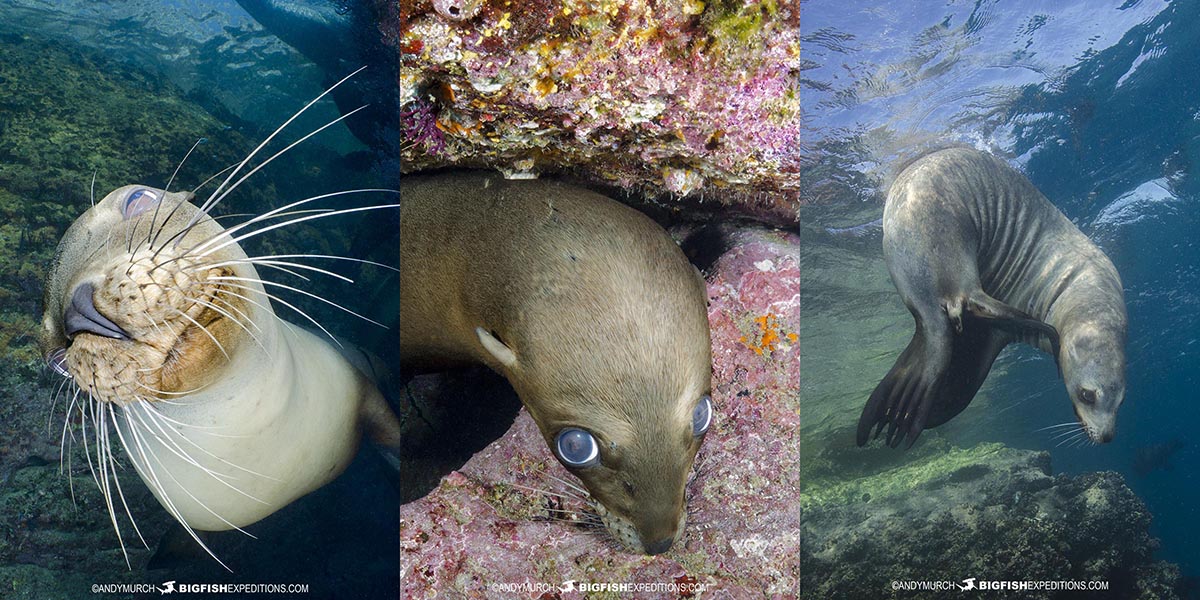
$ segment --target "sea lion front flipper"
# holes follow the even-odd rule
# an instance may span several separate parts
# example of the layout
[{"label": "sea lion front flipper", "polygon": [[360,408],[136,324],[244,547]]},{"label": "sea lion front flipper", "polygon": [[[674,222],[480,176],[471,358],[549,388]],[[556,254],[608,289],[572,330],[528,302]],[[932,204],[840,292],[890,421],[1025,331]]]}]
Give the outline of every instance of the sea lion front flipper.
[{"label": "sea lion front flipper", "polygon": [[935,402],[950,361],[951,340],[947,326],[937,340],[930,344],[922,326],[919,324],[909,344],[888,373],[875,388],[860,417],[857,432],[857,445],[864,446],[871,437],[878,437],[887,424],[886,444],[894,448],[905,438],[910,448],[920,434]]},{"label": "sea lion front flipper", "polygon": [[990,321],[994,326],[1016,334],[1021,334],[1031,332],[1044,336],[1049,340],[1054,358],[1058,360],[1060,340],[1058,332],[1054,327],[994,298],[981,290],[977,290],[969,295],[964,304],[966,311],[976,318]]}]

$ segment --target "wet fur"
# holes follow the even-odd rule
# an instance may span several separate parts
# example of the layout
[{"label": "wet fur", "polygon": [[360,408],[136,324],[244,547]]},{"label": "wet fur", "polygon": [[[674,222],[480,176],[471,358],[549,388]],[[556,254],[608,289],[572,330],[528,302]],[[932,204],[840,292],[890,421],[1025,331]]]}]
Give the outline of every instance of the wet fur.
[{"label": "wet fur", "polygon": [[[1121,281],[1110,260],[1022,175],[991,155],[965,148],[940,149],[911,160],[891,185],[884,214],[884,253],[892,279],[915,320],[916,331],[910,344],[872,394],[862,412],[856,439],[860,445],[885,432],[888,445],[912,444],[924,428],[943,424],[963,410],[978,391],[999,351],[1009,343],[1023,341],[1052,354],[1058,362],[1082,428],[1094,442],[1111,439],[1117,409],[1124,397],[1126,317]],[[1090,403],[1082,390],[1095,391],[1098,398]]]},{"label": "wet fur", "polygon": [[[628,547],[639,550],[644,543],[680,536],[686,517],[684,487],[700,442],[691,432],[691,416],[698,398],[711,387],[711,354],[704,283],[676,245],[658,225],[636,211],[600,195],[558,183],[538,181],[509,181],[492,174],[465,173],[404,179],[401,203],[401,357],[408,367],[438,368],[458,363],[485,363],[509,380],[552,448],[558,430],[571,425],[591,432],[601,445],[601,466],[571,470],[583,480],[610,532]],[[503,346],[498,354],[483,346],[476,329],[481,327]],[[504,348],[509,349],[516,360],[505,363]]]}]

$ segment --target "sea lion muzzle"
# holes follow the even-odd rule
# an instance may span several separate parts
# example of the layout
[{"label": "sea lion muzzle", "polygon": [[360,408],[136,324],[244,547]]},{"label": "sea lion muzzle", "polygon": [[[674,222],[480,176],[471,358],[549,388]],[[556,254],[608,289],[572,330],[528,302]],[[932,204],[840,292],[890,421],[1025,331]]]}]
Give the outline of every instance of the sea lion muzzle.
[{"label": "sea lion muzzle", "polygon": [[63,319],[64,330],[68,339],[72,339],[80,333],[89,333],[104,337],[121,340],[130,340],[130,335],[118,325],[103,315],[96,309],[93,299],[95,288],[91,282],[80,284],[72,294],[71,301],[64,314]]}]

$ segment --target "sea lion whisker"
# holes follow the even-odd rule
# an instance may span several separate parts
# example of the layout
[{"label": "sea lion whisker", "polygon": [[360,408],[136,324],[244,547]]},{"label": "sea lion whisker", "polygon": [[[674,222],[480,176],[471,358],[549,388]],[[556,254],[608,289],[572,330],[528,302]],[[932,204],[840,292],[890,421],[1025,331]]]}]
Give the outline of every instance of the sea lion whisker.
[{"label": "sea lion whisker", "polygon": [[[224,304],[240,314],[245,320],[232,316],[233,315],[212,303],[200,298],[189,298],[190,302],[204,306],[217,312],[237,325],[249,335],[254,340],[256,344],[266,352],[266,347],[256,335],[251,331],[247,327],[245,323],[247,321],[262,333],[261,329],[248,316],[231,304],[227,302]],[[199,391],[205,388],[199,388],[193,391]],[[217,299],[214,294],[213,299]]]},{"label": "sea lion whisker", "polygon": [[1079,432],[1079,429],[1068,429],[1068,430],[1057,432],[1050,436],[1052,440],[1060,438],[1060,437],[1072,435]]},{"label": "sea lion whisker", "polygon": [[70,472],[70,447],[74,441],[74,432],[70,427],[72,412],[75,406],[79,393],[79,388],[76,386],[71,402],[69,403],[64,417],[62,431],[60,438],[60,476],[62,473],[64,458],[66,458],[68,475]]},{"label": "sea lion whisker", "polygon": [[264,333],[257,323],[248,315],[234,304],[219,296],[227,291],[219,287],[211,297],[213,302],[209,304],[214,310],[219,310],[214,303],[221,302],[228,308],[238,314],[240,318],[229,317],[245,331],[254,338],[258,346],[269,355],[265,345],[247,329],[246,324],[247,323],[260,333]]},{"label": "sea lion whisker", "polygon": [[546,476],[565,485],[570,488],[584,495],[589,498],[591,497],[590,493],[583,487],[548,473],[545,473]]},{"label": "sea lion whisker", "polygon": [[[159,394],[169,396],[182,396],[192,394],[203,390],[208,387],[207,385],[190,390],[178,392],[170,392],[151,387],[144,384],[139,381],[135,381],[134,384],[149,392],[159,395]],[[156,397],[155,402],[165,402],[165,400]]]},{"label": "sea lion whisker", "polygon": [[1079,439],[1079,436],[1086,434],[1082,430],[1074,432],[1071,436],[1065,438],[1061,441],[1055,446],[1056,448],[1061,446],[1065,444]]},{"label": "sea lion whisker", "polygon": [[[187,195],[182,195],[174,204],[161,224],[158,224],[157,230],[155,230],[155,220],[151,220],[151,235],[148,236],[146,244],[148,248],[153,248],[154,244],[161,232],[171,220],[181,207],[186,204],[190,205]],[[155,207],[155,218],[161,206],[161,202]],[[157,258],[157,251],[152,257]]]},{"label": "sea lion whisker", "polygon": [[555,498],[573,498],[582,501],[588,501],[588,499],[570,492],[556,492],[522,485],[514,483],[507,483],[506,485],[512,486],[517,488]]},{"label": "sea lion whisker", "polygon": [[[247,259],[251,261],[265,259],[274,260],[279,259],[302,258],[312,258],[347,261],[379,267],[399,273],[399,269],[390,265],[374,261],[342,256],[333,255],[311,254],[284,254],[282,255],[272,255],[252,256]],[[217,263],[206,265],[211,267],[220,266],[226,263]]]},{"label": "sea lion whisker", "polygon": [[[133,528],[143,546],[150,549],[136,522],[124,497],[111,448],[110,434],[106,433],[106,440],[109,444],[108,450],[109,458],[109,466],[112,473],[112,479],[116,487],[118,497]],[[117,417],[115,413],[113,405],[109,403],[108,410],[113,422],[113,427],[117,432],[118,438],[123,448],[127,446],[119,427],[116,424]]]},{"label": "sea lion whisker", "polygon": [[165,192],[169,193],[171,185],[181,169],[198,145],[206,141],[206,138],[200,136],[185,154],[174,170],[163,189]]},{"label": "sea lion whisker", "polygon": [[[157,217],[163,204],[159,201],[155,206],[154,211],[152,214],[150,227],[146,237],[146,243],[152,245],[152,241],[166,224],[178,209],[180,203],[176,204],[161,224],[156,229]],[[170,194],[170,187],[183,165],[198,145],[206,139],[202,137],[197,139],[185,154],[172,173],[163,189],[164,195]]]},{"label": "sea lion whisker", "polygon": [[261,265],[283,270],[303,279],[307,281],[310,279],[299,274],[288,271],[281,267],[289,267],[316,272],[325,275],[353,284],[354,280],[348,277],[323,269],[309,265],[287,261],[271,260],[254,257],[254,258],[224,261],[205,266],[213,268],[235,264],[246,264]]},{"label": "sea lion whisker", "polygon": [[365,66],[354,71],[314,98],[277,128],[240,162],[234,170],[200,207],[200,211],[192,220],[198,221],[200,213],[207,213],[215,203],[213,199],[224,189],[226,184],[264,147],[271,141],[285,128],[308,109],[346,81],[363,70]]},{"label": "sea lion whisker", "polygon": [[[211,217],[213,221],[237,217],[250,217],[252,218],[226,229],[220,234],[216,234],[212,237],[202,241],[197,246],[210,241],[218,239],[222,237],[235,227],[251,221],[258,222],[274,219],[285,218],[290,216],[331,212],[336,209],[330,208],[317,208],[313,209],[308,209],[279,212],[273,212],[268,217],[267,213],[260,215],[253,213],[240,213],[236,215],[223,215],[215,217]],[[164,242],[155,253],[154,257],[174,240],[175,235]],[[176,234],[181,236],[187,233],[186,229]],[[195,246],[188,251],[190,252],[196,247]]]},{"label": "sea lion whisker", "polygon": [[101,408],[97,422],[96,433],[97,437],[96,441],[97,459],[100,469],[101,490],[110,520],[116,533],[121,550],[127,564],[127,568],[131,568],[130,563],[119,524],[116,517],[108,475],[110,467],[115,474],[115,468],[111,463],[111,448],[107,435],[107,429],[106,412]]},{"label": "sea lion whisker", "polygon": [[192,323],[202,331],[216,344],[218,348],[227,360],[232,360],[231,357],[217,338],[197,321],[185,312],[172,306],[166,306],[170,309]]},{"label": "sea lion whisker", "polygon": [[1057,428],[1066,427],[1074,425],[1078,425],[1078,421],[1069,421],[1067,422],[1061,423],[1049,426],[1034,430],[1035,432],[1039,432]]},{"label": "sea lion whisker", "polygon": [[95,205],[95,185],[98,173],[98,170],[94,170],[92,180],[91,178],[90,194],[89,196],[91,205],[94,209]]},{"label": "sea lion whisker", "polygon": [[[154,459],[172,481],[199,506],[226,525],[243,533],[252,538],[258,539],[253,535],[229,521],[218,513],[214,511],[193,494],[183,483],[179,481],[154,450],[152,446],[148,444],[143,447],[150,453],[149,456]],[[169,450],[170,446],[164,446]],[[154,432],[149,432],[152,436]]]},{"label": "sea lion whisker", "polygon": [[67,385],[73,381],[69,378],[63,377],[52,399],[52,402],[48,412],[47,425],[47,435],[51,435],[53,428],[53,420],[58,402],[59,399]]},{"label": "sea lion whisker", "polygon": [[182,514],[171,499],[149,459],[146,451],[154,452],[141,436],[140,432],[126,411],[124,414],[132,436],[135,441],[135,448],[142,459],[142,463],[150,477],[148,478],[143,477],[143,481],[156,490],[163,506],[176,521],[180,523],[192,539],[204,549],[206,553],[232,574],[232,569],[218,558],[215,554],[183,519]]},{"label": "sea lion whisker", "polygon": [[215,173],[196,186],[191,192],[194,195],[201,188],[210,183],[217,178],[238,166],[239,162],[235,162]]},{"label": "sea lion whisker", "polygon": [[250,177],[297,145],[309,139],[324,130],[346,119],[368,106],[364,105],[349,111],[305,135],[274,154],[243,175],[219,196],[212,200],[210,206],[206,201],[207,208],[201,207],[202,211],[209,212],[223,199],[233,192],[245,181]]},{"label": "sea lion whisker", "polygon": [[[230,245],[239,243],[269,231],[307,221],[353,213],[374,210],[399,208],[399,204],[384,204],[335,210],[319,214],[300,217],[262,227],[226,240],[211,248],[206,246],[219,240],[224,236],[215,236],[212,242],[203,243],[203,248],[190,248],[187,254],[199,253],[194,255],[202,257],[207,256]],[[328,194],[324,195],[324,197],[354,193],[375,192],[386,193],[400,193],[396,190],[378,189],[360,189]],[[225,234],[230,234],[257,221],[253,219],[225,230]],[[307,200],[311,201],[321,199],[320,195]]]},{"label": "sea lion whisker", "polygon": [[[182,432],[177,432],[182,439],[206,454],[236,469],[257,477],[276,482],[282,481],[280,479],[260,473],[242,466],[216,455],[199,445]],[[146,417],[155,422],[155,424],[160,430],[164,429],[162,425],[155,420],[164,420],[170,422],[171,420],[160,412],[156,411],[150,403],[143,403],[138,405],[146,411]],[[169,436],[170,428],[166,428],[163,433]],[[231,479],[236,479],[235,477],[227,476]],[[142,417],[138,414],[140,421]]]},{"label": "sea lion whisker", "polygon": [[[247,498],[264,505],[268,503],[234,486],[230,481],[237,481],[238,477],[216,471],[201,464],[196,460],[170,436],[170,428],[164,428],[160,422],[154,421],[153,413],[147,413],[150,423],[143,419],[141,414],[133,413],[145,427],[145,432],[151,435],[170,451],[178,457],[230,489]],[[204,449],[195,444],[183,434],[179,433],[180,437],[203,451]],[[236,468],[241,468],[236,465],[223,460],[205,451],[209,455]],[[161,432],[161,436],[149,428],[151,424]]]},{"label": "sea lion whisker", "polygon": [[[395,190],[371,188],[362,188],[360,189],[346,190],[313,196],[292,202],[283,206],[275,208],[246,221],[222,230],[205,239],[188,249],[182,256],[169,260],[166,264],[183,257],[193,256],[205,249],[210,245],[239,231],[253,224],[272,219],[281,214],[286,214],[294,208],[308,203],[327,198],[358,193],[378,192],[383,193],[399,193]],[[182,229],[164,242],[155,255],[177,238],[181,240],[195,225],[191,225]],[[291,214],[299,214],[300,211],[292,211]],[[319,210],[330,213],[324,209]]]},{"label": "sea lion whisker", "polygon": [[[222,287],[218,286],[211,295],[213,303],[192,296],[177,284],[165,286],[157,282],[153,283],[164,291],[174,290],[184,297],[191,305],[198,304],[212,309],[237,324],[250,335],[254,338],[260,347],[266,350],[265,346],[246,327],[245,322],[249,322],[259,333],[263,333],[262,329],[255,323],[251,317],[238,308],[235,304],[221,298],[217,295],[226,292]],[[242,318],[237,318],[215,305],[219,300],[227,307],[237,313]],[[172,330],[173,334],[178,337],[177,333]]]},{"label": "sea lion whisker", "polygon": [[92,460],[92,452],[88,443],[89,437],[87,429],[88,422],[92,421],[94,430],[96,426],[94,406],[96,402],[89,392],[87,392],[87,406],[80,404],[81,418],[81,429],[80,436],[84,446],[84,454],[87,459],[89,471],[98,488],[100,488],[100,480],[96,473],[94,464]]},{"label": "sea lion whisker", "polygon": [[262,285],[276,287],[304,295],[320,301],[361,319],[365,321],[386,329],[385,325],[362,315],[337,303],[318,295],[293,286],[267,280],[248,278],[233,276],[216,276],[209,278],[213,280],[230,281],[241,281],[245,282],[258,283]]},{"label": "sea lion whisker", "polygon": [[152,402],[146,402],[141,405],[149,410],[154,411],[157,416],[172,424],[182,427],[186,427],[214,437],[221,437],[231,439],[241,439],[251,437],[247,435],[233,435],[216,433],[210,430],[222,429],[225,427],[217,426],[205,426],[186,423],[170,417],[162,413],[156,408]]},{"label": "sea lion whisker", "polygon": [[[274,314],[270,307],[259,302],[245,295],[239,294],[230,290],[231,287],[260,293],[259,291],[251,287],[227,283],[221,287],[221,293],[235,297],[250,303],[270,313],[281,324],[290,325],[288,322]],[[269,298],[272,297],[268,294],[261,292]],[[309,318],[310,322],[313,319]],[[299,310],[294,308],[292,310]]]},{"label": "sea lion whisker", "polygon": [[[334,336],[321,324],[302,310],[288,302],[268,292],[251,287],[232,283],[228,283],[225,285],[237,288],[260,294],[285,306],[296,312],[312,323],[328,336],[331,340],[337,344],[339,348],[344,348],[340,341]],[[282,319],[275,315],[278,321],[286,326],[292,326]],[[246,297],[234,294],[247,300],[248,301],[255,302]]]}]

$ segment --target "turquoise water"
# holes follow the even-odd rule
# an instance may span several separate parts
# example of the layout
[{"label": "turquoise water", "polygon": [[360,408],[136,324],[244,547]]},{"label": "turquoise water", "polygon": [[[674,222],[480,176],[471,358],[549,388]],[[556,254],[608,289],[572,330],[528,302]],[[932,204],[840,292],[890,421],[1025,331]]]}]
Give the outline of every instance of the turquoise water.
[{"label": "turquoise water", "polygon": [[[955,140],[997,153],[1018,168],[1111,257],[1123,277],[1130,320],[1126,401],[1119,413],[1116,440],[1105,446],[1070,447],[1040,428],[1073,419],[1069,401],[1051,359],[1026,347],[1010,348],[999,361],[982,393],[965,413],[937,431],[956,445],[995,440],[1016,447],[1050,451],[1055,471],[1076,473],[1099,470],[1120,471],[1154,516],[1152,533],[1163,541],[1159,557],[1179,563],[1187,576],[1200,576],[1200,539],[1194,534],[1200,488],[1200,446],[1193,435],[1200,361],[1196,353],[1200,327],[1200,248],[1196,235],[1200,216],[1200,64],[1200,3],[1155,1],[1071,2],[835,2],[805,1],[802,24],[806,165],[805,252],[809,257],[805,274],[803,407],[806,433],[819,445],[846,433],[871,389],[910,336],[911,323],[883,268],[879,228],[869,225],[883,213],[880,186],[892,160],[933,140]],[[1139,452],[1177,440],[1184,442],[1169,461],[1146,473],[1133,467]],[[862,366],[870,377],[848,372],[847,362]]]}]

